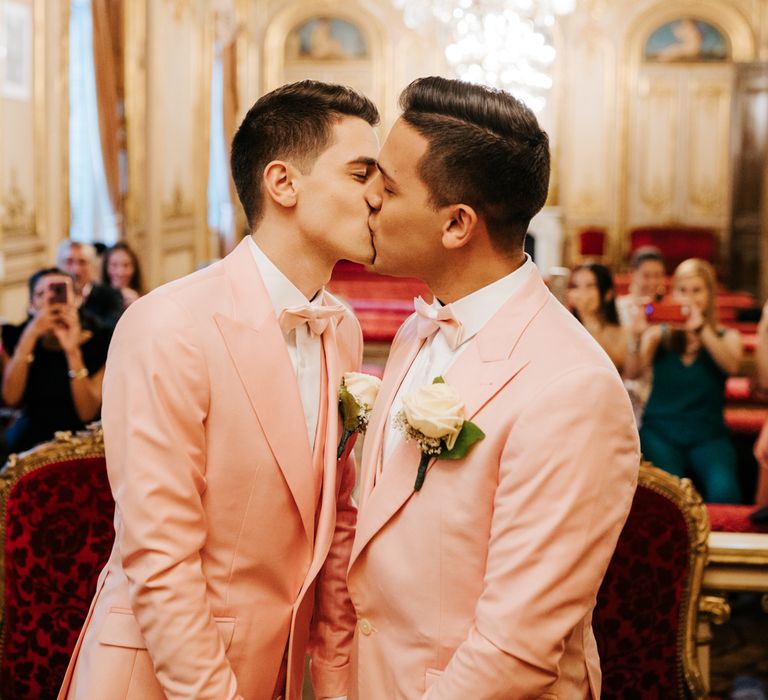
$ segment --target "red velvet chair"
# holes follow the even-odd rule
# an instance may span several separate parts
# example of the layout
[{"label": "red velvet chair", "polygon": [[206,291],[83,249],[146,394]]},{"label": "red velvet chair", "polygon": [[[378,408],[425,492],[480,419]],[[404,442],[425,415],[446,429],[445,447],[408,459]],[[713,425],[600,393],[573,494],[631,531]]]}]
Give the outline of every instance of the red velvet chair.
[{"label": "red velvet chair", "polygon": [[672,274],[679,263],[688,258],[696,257],[701,258],[715,264],[717,243],[715,232],[710,228],[678,225],[636,227],[629,232],[630,244],[630,255],[640,247],[651,246],[658,248],[665,258],[668,273]]},{"label": "red velvet chair", "polygon": [[606,253],[606,232],[604,228],[598,227],[589,227],[578,231],[578,251],[581,258],[595,258],[602,259]]},{"label": "red velvet chair", "polygon": [[114,538],[113,522],[114,504],[107,479],[101,428],[95,427],[76,436],[66,433],[58,434],[56,440],[10,458],[0,477],[0,534],[3,542],[0,551],[0,582],[3,610],[0,659],[0,696],[5,700],[44,700],[56,698],[65,671],[94,594],[98,575],[108,559]]},{"label": "red velvet chair", "polygon": [[706,697],[708,683],[699,666],[696,637],[696,629],[709,529],[706,510],[699,495],[688,479],[679,479],[648,464],[643,464],[640,469],[638,486],[631,510],[598,595],[593,621],[601,662],[603,677],[602,700],[670,700],[674,698]]}]

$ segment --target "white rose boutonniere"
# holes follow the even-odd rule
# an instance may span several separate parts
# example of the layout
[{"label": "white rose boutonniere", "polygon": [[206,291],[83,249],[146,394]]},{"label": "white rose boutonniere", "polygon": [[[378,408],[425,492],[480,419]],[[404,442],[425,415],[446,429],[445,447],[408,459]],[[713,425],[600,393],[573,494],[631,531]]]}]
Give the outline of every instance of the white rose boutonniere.
[{"label": "white rose boutonniere", "polygon": [[440,459],[459,459],[465,456],[473,444],[486,436],[481,429],[470,421],[465,420],[465,409],[463,400],[456,389],[444,383],[443,377],[437,377],[431,385],[421,387],[404,397],[402,410],[395,416],[395,423],[404,433],[407,439],[415,439],[422,453],[414,486],[414,491],[419,491],[423,484],[429,462],[433,457]]},{"label": "white rose boutonniere", "polygon": [[350,436],[354,433],[364,434],[368,425],[368,419],[379,391],[381,380],[373,375],[356,372],[348,372],[343,375],[338,394],[339,398],[339,408],[343,423],[343,433],[337,451],[337,459],[341,458]]}]

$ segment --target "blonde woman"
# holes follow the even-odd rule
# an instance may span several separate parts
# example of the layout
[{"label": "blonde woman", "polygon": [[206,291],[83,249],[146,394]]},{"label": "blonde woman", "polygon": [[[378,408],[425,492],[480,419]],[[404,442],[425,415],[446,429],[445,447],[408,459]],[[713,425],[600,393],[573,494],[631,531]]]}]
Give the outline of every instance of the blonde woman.
[{"label": "blonde woman", "polygon": [[740,501],[735,454],[723,416],[726,377],[738,370],[742,356],[742,339],[737,331],[719,327],[716,308],[716,278],[712,266],[703,259],[687,259],[676,268],[672,286],[673,297],[682,307],[686,320],[678,326],[663,324],[650,327],[642,334],[639,363],[635,369],[638,373],[652,365],[653,382],[640,433],[643,456],[657,466],[679,476],[693,476],[707,501],[731,503]]}]

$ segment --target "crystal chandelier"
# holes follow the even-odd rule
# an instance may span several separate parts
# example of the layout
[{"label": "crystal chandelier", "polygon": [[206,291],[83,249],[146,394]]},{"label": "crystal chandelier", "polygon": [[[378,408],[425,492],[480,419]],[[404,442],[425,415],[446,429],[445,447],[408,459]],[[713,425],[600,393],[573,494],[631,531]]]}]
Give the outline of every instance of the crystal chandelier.
[{"label": "crystal chandelier", "polygon": [[507,89],[524,101],[537,112],[543,108],[552,84],[551,69],[555,56],[552,34],[556,16],[571,13],[577,0],[393,0],[396,7],[402,11],[407,26],[420,30],[442,28],[447,40],[446,57],[460,79]]}]

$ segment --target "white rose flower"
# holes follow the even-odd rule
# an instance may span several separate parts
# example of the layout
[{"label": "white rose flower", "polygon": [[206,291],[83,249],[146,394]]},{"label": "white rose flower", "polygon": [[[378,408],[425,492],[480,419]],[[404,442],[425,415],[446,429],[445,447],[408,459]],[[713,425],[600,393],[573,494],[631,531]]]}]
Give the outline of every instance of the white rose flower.
[{"label": "white rose flower", "polygon": [[459,393],[452,387],[444,383],[435,383],[415,390],[403,398],[403,409],[407,422],[414,428],[430,438],[444,439],[448,450],[452,449],[465,420],[465,406]]},{"label": "white rose flower", "polygon": [[343,383],[347,390],[355,399],[359,405],[370,410],[373,406],[379,392],[381,381],[378,377],[368,374],[357,372],[346,372],[343,377]]}]

